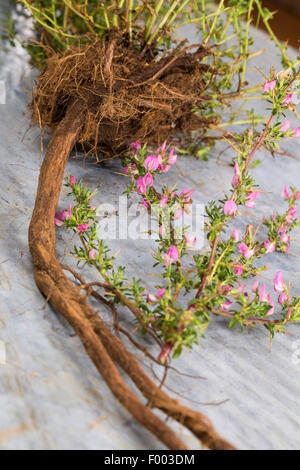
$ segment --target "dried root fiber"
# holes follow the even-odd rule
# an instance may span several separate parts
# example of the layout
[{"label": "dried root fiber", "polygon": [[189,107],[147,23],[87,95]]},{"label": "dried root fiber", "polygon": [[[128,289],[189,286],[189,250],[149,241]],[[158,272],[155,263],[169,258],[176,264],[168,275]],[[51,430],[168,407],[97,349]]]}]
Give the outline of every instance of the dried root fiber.
[{"label": "dried root fiber", "polygon": [[55,129],[64,116],[69,105],[77,99],[87,104],[87,112],[84,125],[76,142],[87,153],[100,154],[109,158],[113,156],[120,156],[130,142],[138,140],[155,145],[179,135],[188,137],[193,130],[205,131],[210,124],[215,123],[215,119],[209,119],[194,112],[195,106],[200,110],[208,96],[204,96],[208,86],[207,73],[211,66],[201,63],[201,59],[208,55],[208,50],[200,45],[178,48],[158,59],[145,59],[134,47],[125,47],[122,42],[122,38],[115,33],[109,39],[71,49],[62,54],[53,53],[47,60],[33,94],[32,106],[33,118],[38,125]]}]

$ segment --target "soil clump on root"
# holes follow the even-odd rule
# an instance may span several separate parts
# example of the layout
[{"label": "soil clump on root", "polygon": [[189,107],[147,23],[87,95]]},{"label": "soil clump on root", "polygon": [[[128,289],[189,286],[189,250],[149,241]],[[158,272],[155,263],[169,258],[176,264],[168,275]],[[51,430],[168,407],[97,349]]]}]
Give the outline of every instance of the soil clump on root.
[{"label": "soil clump on root", "polygon": [[33,93],[31,106],[34,122],[43,128],[55,129],[64,117],[69,106],[77,100],[87,103],[87,111],[84,125],[78,137],[77,144],[87,154],[93,154],[99,160],[120,156],[131,142],[139,140],[154,146],[161,144],[165,140],[179,142],[190,136],[194,129],[204,134],[209,124],[216,124],[216,119],[208,118],[195,113],[194,108],[201,110],[208,98],[206,92],[209,85],[206,72],[215,73],[208,64],[201,63],[201,59],[209,55],[209,50],[200,44],[185,47],[181,45],[158,58],[152,56],[144,57],[134,46],[124,45],[124,38],[115,33],[105,40],[100,40],[92,44],[74,47],[63,53],[52,53],[46,62]]}]

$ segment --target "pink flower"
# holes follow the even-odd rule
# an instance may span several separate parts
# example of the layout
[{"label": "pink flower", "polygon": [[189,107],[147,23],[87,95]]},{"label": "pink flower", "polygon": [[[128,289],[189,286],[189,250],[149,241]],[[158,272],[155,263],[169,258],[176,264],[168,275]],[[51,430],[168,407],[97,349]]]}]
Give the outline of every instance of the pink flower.
[{"label": "pink flower", "polygon": [[257,280],[253,283],[252,288],[252,292],[255,293],[257,292],[259,285],[259,281]]},{"label": "pink flower", "polygon": [[167,172],[171,169],[171,165],[167,164],[165,165],[160,165],[159,169],[162,173],[166,173]]},{"label": "pink flower", "polygon": [[65,212],[64,210],[61,212],[56,212],[55,214],[54,221],[55,225],[59,226],[63,225],[63,224],[67,217]]},{"label": "pink flower", "polygon": [[190,190],[188,190],[185,186],[183,190],[179,195],[179,199],[180,198],[184,196],[183,202],[188,203],[191,201],[191,197],[195,190],[195,188],[193,188]]},{"label": "pink flower", "polygon": [[266,92],[273,91],[275,88],[276,84],[276,80],[273,80],[269,82],[265,82],[263,86],[264,91]]},{"label": "pink flower", "polygon": [[285,98],[282,103],[287,105],[292,103],[293,97],[293,93],[289,93],[291,94],[287,94]]},{"label": "pink flower", "polygon": [[237,210],[237,206],[235,202],[231,200],[229,200],[225,202],[224,207],[224,213],[227,217],[228,216],[234,217],[236,214]]},{"label": "pink flower", "polygon": [[93,211],[95,211],[97,208],[97,206],[94,205],[89,208]]},{"label": "pink flower", "polygon": [[191,248],[195,246],[197,242],[197,238],[195,236],[194,238],[189,236],[189,234],[185,233],[184,232],[184,236],[186,241],[186,246],[189,248]]},{"label": "pink flower", "polygon": [[88,226],[88,224],[84,223],[77,226],[77,231],[81,234],[87,230]]},{"label": "pink flower", "polygon": [[95,250],[92,248],[89,252],[89,254],[88,255],[90,259],[95,259]]},{"label": "pink flower", "polygon": [[286,233],[287,229],[287,228],[286,226],[280,237],[280,241],[283,243],[289,243],[290,241],[290,236]]},{"label": "pink flower", "polygon": [[266,253],[273,253],[276,249],[276,243],[274,242],[270,242],[269,239],[265,240],[264,245],[264,246],[266,250]]},{"label": "pink flower", "polygon": [[247,245],[243,242],[239,245],[239,250],[240,254],[244,256],[246,258],[251,258],[255,252],[255,249],[249,249]]},{"label": "pink flower", "polygon": [[175,263],[177,262],[179,257],[179,253],[177,247],[174,245],[172,245],[168,251],[163,257],[163,258],[165,261],[167,266],[169,266],[169,264]]},{"label": "pink flower", "polygon": [[300,137],[300,127],[296,127],[298,128],[295,128],[292,134],[292,136],[297,138]]},{"label": "pink flower", "polygon": [[247,197],[245,205],[247,208],[251,208],[255,207],[256,203],[255,202],[256,200],[259,196],[259,192],[253,192]]},{"label": "pink flower", "polygon": [[150,293],[148,294],[147,295],[147,302],[152,303],[154,303],[158,301],[158,298],[154,295]]},{"label": "pink flower", "polygon": [[234,176],[232,180],[232,186],[235,187],[239,185],[240,181],[240,169],[238,164],[236,161],[234,168],[235,175]]},{"label": "pink flower", "polygon": [[147,210],[149,208],[149,204],[145,201],[142,201],[141,203]]},{"label": "pink flower", "polygon": [[161,170],[161,165],[162,167],[163,160],[161,155],[157,155],[157,159],[159,163],[159,166],[158,170]]},{"label": "pink flower", "polygon": [[239,233],[237,227],[235,227],[232,233],[232,237],[236,243],[237,242],[238,242],[240,238]]},{"label": "pink flower", "polygon": [[166,149],[167,143],[167,141],[165,140],[162,145],[157,148],[156,153],[157,155],[161,153],[164,154]]},{"label": "pink flower", "polygon": [[277,232],[278,234],[281,233],[284,227],[284,225],[282,224],[278,227]]},{"label": "pink flower", "polygon": [[68,207],[68,214],[66,218],[69,220],[71,218],[72,214],[72,207],[71,202]]},{"label": "pink flower", "polygon": [[127,146],[131,149],[136,153],[141,147],[141,143],[138,141],[131,143]]},{"label": "pink flower", "polygon": [[167,160],[168,164],[172,165],[176,163],[177,159],[177,155],[175,154],[174,153],[175,149],[176,148],[172,147],[169,153],[168,162]]},{"label": "pink flower", "polygon": [[156,294],[156,296],[160,299],[161,299],[165,292],[165,288],[162,288],[158,290]]},{"label": "pink flower", "polygon": [[240,176],[241,173],[238,162],[236,162],[234,166],[234,169],[235,175]]},{"label": "pink flower", "polygon": [[275,305],[273,301],[271,301],[269,302],[271,307],[268,311],[266,315],[266,316],[270,316],[274,314],[275,309]]},{"label": "pink flower", "polygon": [[146,185],[145,181],[143,177],[141,177],[136,180],[136,189],[138,194],[145,194],[147,191]]},{"label": "pink flower", "polygon": [[286,318],[289,320],[291,317],[293,310],[293,309],[294,308],[290,307],[287,314]]},{"label": "pink flower", "polygon": [[144,162],[144,166],[147,170],[152,171],[156,171],[158,168],[160,164],[159,161],[155,155],[151,155],[147,157]]},{"label": "pink flower", "polygon": [[166,206],[168,202],[168,196],[162,196],[161,200],[160,201],[159,206],[162,208]]},{"label": "pink flower", "polygon": [[263,284],[260,291],[259,296],[259,301],[262,302],[267,301],[269,297],[269,296],[266,292],[267,287],[266,284]]},{"label": "pink flower", "polygon": [[244,253],[248,250],[248,246],[243,242],[239,245],[239,250],[240,254],[244,255]]},{"label": "pink flower", "polygon": [[284,197],[287,199],[289,199],[290,195],[289,197],[289,192],[288,187],[289,186],[285,185],[284,190]]},{"label": "pink flower", "polygon": [[278,302],[282,307],[286,303],[288,299],[288,294],[287,296],[286,292],[282,292],[279,296],[278,298]]},{"label": "pink flower", "polygon": [[246,284],[242,285],[240,285],[237,290],[237,292],[238,294],[243,293],[244,289],[246,288]]},{"label": "pink flower", "polygon": [[232,179],[232,182],[231,183],[233,187],[237,187],[239,185],[240,181],[240,177],[235,175]]},{"label": "pink flower", "polygon": [[226,285],[222,287],[222,291],[223,293],[227,293],[231,291],[232,290],[232,286],[228,285]]},{"label": "pink flower", "polygon": [[226,311],[228,311],[230,307],[232,304],[232,302],[231,302],[227,300],[227,301],[224,302],[221,306],[222,309]]},{"label": "pink flower", "polygon": [[275,210],[273,211],[272,220],[274,222],[276,222],[277,218],[277,215]]},{"label": "pink flower", "polygon": [[294,200],[296,201],[300,199],[300,191],[296,191],[294,195]]},{"label": "pink flower", "polygon": [[125,174],[126,173],[129,173],[129,166],[127,165],[124,169]]},{"label": "pink flower", "polygon": [[287,223],[290,223],[295,216],[296,216],[297,210],[296,206],[291,206],[289,210],[285,220],[286,220]]},{"label": "pink flower", "polygon": [[144,181],[146,186],[151,186],[149,187],[153,186],[153,178],[150,172],[148,172],[144,177]]},{"label": "pink flower", "polygon": [[284,122],[279,130],[279,131],[283,132],[287,132],[289,130],[291,122],[289,121],[291,120],[288,120]]},{"label": "pink flower", "polygon": [[274,279],[274,290],[277,292],[283,292],[285,288],[285,286],[282,273],[280,272],[282,271],[278,271]]},{"label": "pink flower", "polygon": [[76,180],[75,176],[71,176],[69,180],[69,184],[72,186],[74,186],[76,184]]},{"label": "pink flower", "polygon": [[244,273],[243,272],[244,269],[242,265],[237,265],[234,271],[234,274],[238,276],[240,276]]},{"label": "pink flower", "polygon": [[59,212],[59,211],[55,213],[54,221],[55,225],[59,226],[63,225],[64,221],[70,219],[72,215],[72,207],[71,202],[68,206],[68,209],[67,214],[65,210],[64,210],[61,212]]}]

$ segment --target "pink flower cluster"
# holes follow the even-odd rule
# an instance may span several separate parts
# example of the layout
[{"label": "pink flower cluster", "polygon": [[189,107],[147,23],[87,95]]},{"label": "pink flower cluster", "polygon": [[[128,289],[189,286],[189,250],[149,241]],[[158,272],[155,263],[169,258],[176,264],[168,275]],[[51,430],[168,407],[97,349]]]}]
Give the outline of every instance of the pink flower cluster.
[{"label": "pink flower cluster", "polygon": [[[290,120],[286,120],[281,126],[279,130],[281,132],[285,133],[289,131],[291,125],[291,121]],[[298,127],[294,129],[292,133],[292,137],[300,137],[300,127]]]},{"label": "pink flower cluster", "polygon": [[147,296],[147,302],[152,303],[154,303],[159,302],[159,301],[163,296],[165,293],[165,288],[162,288],[157,291],[156,295],[149,293]]},{"label": "pink flower cluster", "polygon": [[[273,79],[273,80],[265,82],[263,86],[264,91],[267,92],[274,91],[276,87],[276,79]],[[294,93],[287,93],[282,103],[285,105],[289,105],[292,103],[293,99]]]},{"label": "pink flower cluster", "polygon": [[[176,148],[172,147],[168,154],[167,147],[167,143],[166,141],[157,149],[155,154],[152,154],[146,157],[144,161],[144,167],[147,171],[146,176],[141,176],[136,179],[136,189],[138,194],[146,194],[149,188],[153,186],[153,177],[151,172],[157,172],[164,173],[170,170],[171,166],[175,164],[177,160],[177,155],[174,153]],[[125,173],[130,173],[133,178],[138,175],[137,165],[134,163],[130,165],[128,165],[124,168]],[[140,142],[136,142],[129,146],[136,154],[141,147]],[[145,207],[149,207],[146,202]]]},{"label": "pink flower cluster", "polygon": [[[271,296],[267,291],[267,285],[263,284],[259,289],[259,282],[257,279],[252,286],[252,292],[256,294],[260,302],[265,302],[269,304],[270,308],[267,313],[267,317],[273,315],[275,310],[275,303],[271,300]],[[278,271],[274,279],[274,291],[280,294],[278,298],[278,304],[284,307],[289,300],[288,292],[287,294],[286,290],[286,286],[281,271]],[[227,286],[223,286],[223,294],[228,294],[236,292],[238,294],[242,294],[248,297],[248,293],[243,291],[247,285],[240,285],[236,291],[231,289],[233,288],[229,285]],[[233,302],[227,300],[222,303],[221,307],[224,311],[228,311]],[[290,319],[292,312],[292,308],[290,308],[287,315],[287,319]]]},{"label": "pink flower cluster", "polygon": [[295,191],[295,193],[290,195],[289,192],[288,186],[286,185],[285,184],[284,191],[284,196],[286,199],[290,199],[290,198],[294,201],[296,201],[300,199],[300,191]]},{"label": "pink flower cluster", "polygon": [[[273,80],[265,82],[263,86],[264,91],[267,92],[274,92],[276,85],[277,79],[273,79]],[[282,104],[288,106],[292,104],[294,96],[294,93],[287,93],[285,97],[282,102]],[[282,125],[279,130],[279,131],[284,133],[289,131],[291,123],[289,119],[282,124]],[[292,135],[294,137],[300,137],[300,127],[298,127],[293,130]]]},{"label": "pink flower cluster", "polygon": [[245,244],[247,243],[242,242],[239,246],[239,251],[241,255],[248,259],[250,258],[254,255],[255,251],[255,249],[251,249]]},{"label": "pink flower cluster", "polygon": [[168,155],[167,152],[167,142],[165,141],[156,151],[156,153],[148,156],[144,162],[144,167],[149,171],[167,172],[170,170],[171,166],[175,164],[177,160],[177,155],[173,152],[175,152],[175,148],[173,146],[170,150]]},{"label": "pink flower cluster", "polygon": [[[274,283],[274,291],[280,294],[278,298],[278,302],[282,307],[289,301],[288,295],[286,292],[286,286],[281,271],[278,271],[275,276],[273,283]],[[275,310],[275,304],[271,300],[270,294],[267,291],[267,287],[264,283],[259,290],[259,282],[255,281],[252,287],[252,291],[258,294],[259,302],[268,302],[271,307],[266,316],[271,316]],[[290,309],[287,318],[289,319],[292,313],[292,309]]]}]

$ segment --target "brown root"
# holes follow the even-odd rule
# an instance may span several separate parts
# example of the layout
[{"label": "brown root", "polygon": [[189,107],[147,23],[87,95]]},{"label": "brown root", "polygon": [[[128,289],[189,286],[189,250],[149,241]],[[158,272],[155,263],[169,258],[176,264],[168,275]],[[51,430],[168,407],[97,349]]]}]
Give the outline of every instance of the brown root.
[{"label": "brown root", "polygon": [[76,100],[69,108],[54,133],[41,168],[35,206],[29,230],[29,246],[33,258],[35,279],[38,287],[55,309],[70,323],[81,340],[88,354],[116,398],[139,422],[149,430],[170,449],[187,449],[186,445],[174,432],[170,427],[151,411],[150,407],[144,405],[123,380],[116,366],[115,362],[124,370],[150,402],[151,406],[159,409],[191,430],[210,449],[234,449],[231,445],[220,437],[214,430],[209,420],[201,414],[194,412],[183,406],[160,390],[145,373],[133,356],[129,353],[117,337],[113,335],[87,302],[86,298],[64,273],[60,264],[56,258],[56,247],[55,228],[53,222],[62,184],[65,167],[69,154],[79,136],[86,117],[85,104]]},{"label": "brown root", "polygon": [[[109,39],[71,49],[62,54],[53,54],[47,61],[33,94],[32,108],[34,121],[43,127],[48,126],[54,130],[64,116],[70,103],[77,99],[87,104],[85,120],[76,142],[87,152],[102,153],[111,157],[122,154],[129,143],[138,140],[155,145],[176,135],[189,136],[192,130],[198,130],[201,137],[210,124],[216,123],[216,119],[197,116],[193,110],[197,106],[200,110],[207,99],[204,95],[209,83],[204,73],[211,68],[198,60],[210,52],[201,45],[189,46],[180,50],[176,49],[158,60],[146,61],[135,48],[123,45],[122,38],[112,35]],[[187,52],[196,48],[195,52]]]}]

